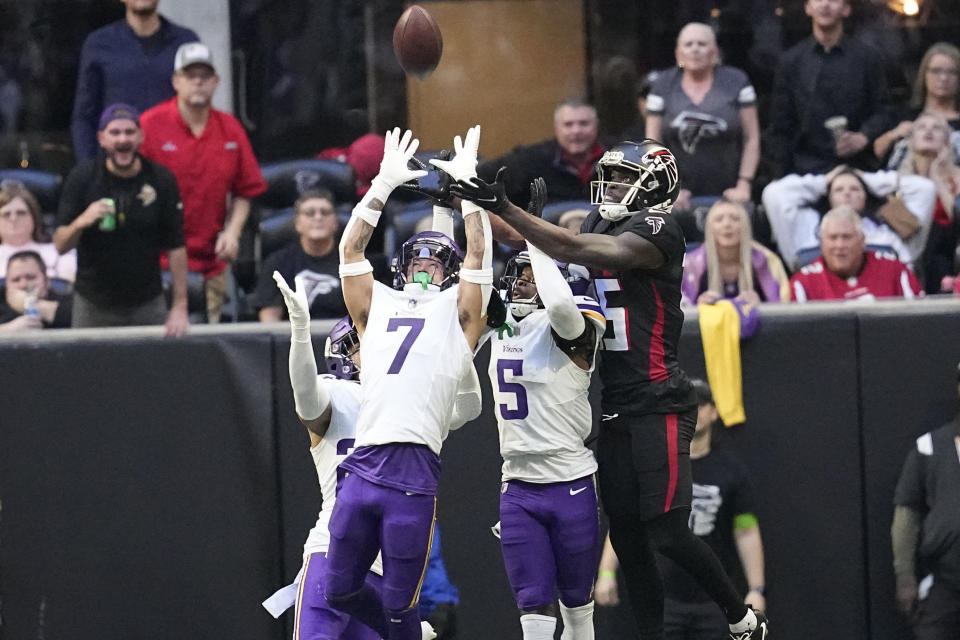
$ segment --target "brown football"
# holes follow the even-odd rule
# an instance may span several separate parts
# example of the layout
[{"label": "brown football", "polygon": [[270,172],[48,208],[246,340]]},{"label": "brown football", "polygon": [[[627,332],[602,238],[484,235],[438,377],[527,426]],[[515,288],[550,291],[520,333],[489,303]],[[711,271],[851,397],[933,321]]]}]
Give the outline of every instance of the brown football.
[{"label": "brown football", "polygon": [[426,10],[419,5],[413,4],[404,11],[396,24],[393,35],[393,48],[399,64],[406,73],[422,80],[436,68],[442,55],[442,38],[438,25]]}]

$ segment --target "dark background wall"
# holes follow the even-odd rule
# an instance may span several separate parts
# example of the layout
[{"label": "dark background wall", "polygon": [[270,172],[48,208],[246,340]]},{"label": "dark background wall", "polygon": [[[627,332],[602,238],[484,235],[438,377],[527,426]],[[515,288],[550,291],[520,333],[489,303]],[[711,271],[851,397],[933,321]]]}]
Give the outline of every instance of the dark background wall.
[{"label": "dark background wall", "polygon": [[[258,603],[296,575],[304,536],[316,518],[320,498],[304,432],[294,414],[286,364],[288,341],[285,326],[197,329],[183,341],[163,341],[153,329],[48,332],[27,339],[0,342],[0,611],[0,638],[152,639],[181,638],[289,638],[289,619],[275,623]],[[955,368],[960,355],[960,303],[928,301],[917,305],[765,307],[762,330],[742,347],[747,422],[720,434],[720,446],[732,446],[754,471],[768,567],[769,612],[779,639],[796,640],[820,636],[890,640],[907,637],[894,609],[889,537],[892,492],[903,458],[915,437],[954,416],[957,406]],[[494,419],[490,411],[452,435],[444,446],[439,516],[448,571],[461,592],[460,638],[521,638],[497,543],[488,529],[497,519],[499,460]],[[704,373],[695,312],[686,322],[680,356],[691,375]],[[598,639],[629,637],[630,623],[622,607],[597,612]],[[314,343],[319,348],[328,325],[317,322]],[[477,368],[485,372],[486,354],[480,355]]]}]

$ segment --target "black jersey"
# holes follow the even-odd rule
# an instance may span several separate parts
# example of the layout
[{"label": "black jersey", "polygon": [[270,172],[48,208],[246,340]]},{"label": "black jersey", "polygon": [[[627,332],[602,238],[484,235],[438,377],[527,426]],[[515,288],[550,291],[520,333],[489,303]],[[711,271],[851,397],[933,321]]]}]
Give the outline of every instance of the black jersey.
[{"label": "black jersey", "polygon": [[656,269],[638,269],[616,272],[594,270],[593,274],[597,296],[607,318],[607,328],[604,336],[600,375],[603,384],[602,405],[604,412],[620,412],[625,414],[676,413],[697,406],[689,380],[679,366],[677,354],[683,319],[680,303],[685,241],[679,223],[671,215],[651,211],[639,213],[615,222],[604,220],[595,209],[584,221],[581,232],[615,235],[627,232],[633,233],[651,242],[663,253],[666,262]]}]

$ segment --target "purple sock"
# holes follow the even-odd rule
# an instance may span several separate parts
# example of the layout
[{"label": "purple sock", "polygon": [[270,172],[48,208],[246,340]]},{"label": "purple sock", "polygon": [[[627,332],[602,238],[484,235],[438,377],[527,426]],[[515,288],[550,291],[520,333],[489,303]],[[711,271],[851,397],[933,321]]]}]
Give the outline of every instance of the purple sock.
[{"label": "purple sock", "polygon": [[376,591],[368,584],[364,583],[360,590],[352,595],[341,599],[327,599],[331,606],[352,616],[376,631],[382,638],[388,638],[388,626],[384,616],[382,602]]},{"label": "purple sock", "polygon": [[387,612],[387,618],[389,630],[389,634],[382,637],[389,640],[419,640],[422,636],[421,626],[418,609],[415,607],[401,612],[391,611]]}]

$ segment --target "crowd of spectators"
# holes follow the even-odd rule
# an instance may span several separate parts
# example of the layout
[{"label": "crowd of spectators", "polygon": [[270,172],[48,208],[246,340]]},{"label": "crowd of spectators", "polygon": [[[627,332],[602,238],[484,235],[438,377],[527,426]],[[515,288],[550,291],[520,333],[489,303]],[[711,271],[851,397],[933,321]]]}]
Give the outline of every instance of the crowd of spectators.
[{"label": "crowd of spectators", "polygon": [[[724,64],[713,27],[697,22],[686,24],[676,36],[675,67],[645,74],[637,87],[637,125],[630,130],[663,141],[678,158],[682,189],[673,210],[687,233],[688,251],[684,281],[684,305],[708,304],[725,297],[751,303],[859,297],[912,297],[954,290],[958,268],[960,170],[959,49],[941,41],[929,47],[920,63],[909,104],[895,105],[876,51],[844,30],[852,8],[849,0],[805,0],[812,34],[781,55],[767,114],[761,114],[756,91],[746,72]],[[257,271],[240,291],[227,293],[245,225],[267,185],[241,123],[210,105],[219,80],[211,52],[190,29],[170,22],[158,12],[159,0],[124,0],[126,17],[90,34],[83,45],[72,128],[78,164],[67,179],[58,210],[55,244],[36,198],[21,184],[9,180],[0,185],[0,279],[12,257],[33,251],[44,265],[46,288],[62,295],[75,283],[74,327],[109,321],[101,312],[123,310],[110,324],[165,323],[174,335],[186,329],[178,310],[171,330],[169,311],[183,302],[182,270],[170,260],[183,244],[189,270],[203,285],[202,320],[217,322],[228,295],[244,297],[231,308],[232,320],[276,321],[284,316],[268,274],[278,268],[287,280],[309,274],[313,318],[342,317],[334,249],[342,226],[335,198],[321,180],[302,185],[290,216],[291,243],[270,255],[256,256]],[[562,101],[553,112],[554,137],[482,162],[478,174],[491,181],[502,167],[508,197],[522,203],[532,178],[544,176],[550,202],[566,205],[547,218],[576,233],[589,208],[595,163],[611,141],[601,139],[597,109],[579,97]],[[179,231],[164,226],[135,250],[120,243],[134,208],[150,208],[151,198],[183,203],[156,220],[183,219]],[[354,165],[359,195],[380,160],[377,152],[322,154]],[[890,262],[904,282],[878,288],[868,271]],[[104,127],[122,120],[109,115],[117,108],[129,115],[129,131],[113,136]],[[379,149],[380,137],[368,133],[346,149]],[[123,279],[110,260],[138,253]],[[758,184],[761,158],[769,159],[776,180]],[[138,163],[133,174],[116,164],[132,147]],[[770,129],[761,149],[761,118],[767,115]],[[162,257],[159,269],[146,266],[155,251]],[[136,273],[144,286],[133,293],[130,273]],[[153,309],[144,316],[131,312],[149,303]],[[162,296],[160,270],[169,271]],[[105,230],[102,219],[112,217],[114,226]],[[168,169],[175,178],[171,186],[163,177]],[[753,235],[758,224],[771,233]]]}]

